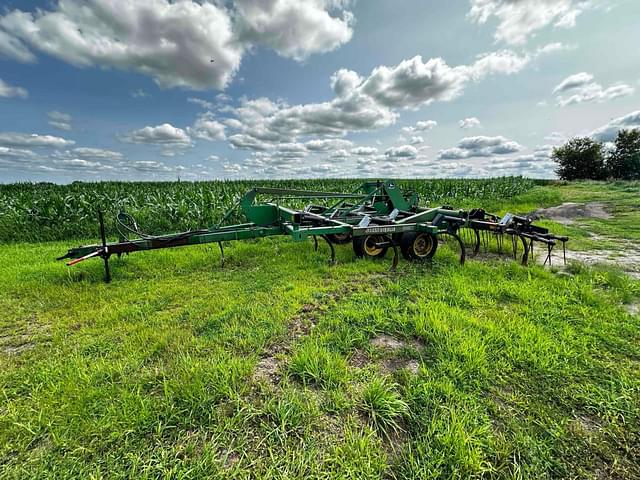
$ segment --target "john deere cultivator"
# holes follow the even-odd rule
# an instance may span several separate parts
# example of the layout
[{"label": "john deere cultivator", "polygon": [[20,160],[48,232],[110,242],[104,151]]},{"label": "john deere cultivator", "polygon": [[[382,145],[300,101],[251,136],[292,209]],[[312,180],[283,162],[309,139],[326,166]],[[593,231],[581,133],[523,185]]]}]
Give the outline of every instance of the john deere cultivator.
[{"label": "john deere cultivator", "polygon": [[[550,234],[548,229],[533,225],[529,218],[508,214],[501,218],[479,209],[468,211],[454,209],[450,207],[427,208],[419,207],[417,194],[404,192],[392,181],[365,182],[353,193],[335,193],[268,188],[255,188],[247,192],[223,217],[220,224],[211,228],[159,236],[143,234],[131,216],[123,212],[118,215],[117,222],[120,239],[115,243],[107,243],[102,213],[99,213],[101,244],[72,248],[60,259],[73,259],[66,264],[73,265],[93,257],[100,257],[104,260],[106,282],[110,281],[109,256],[139,251],[218,242],[224,263],[223,242],[289,234],[294,241],[303,241],[311,236],[317,251],[319,237],[326,241],[331,251],[331,262],[335,261],[335,245],[352,243],[356,257],[383,258],[389,249],[393,250],[393,269],[398,265],[398,247],[406,260],[419,262],[432,259],[438,247],[438,237],[447,235],[460,246],[460,264],[464,263],[466,255],[465,242],[473,248],[473,254],[478,254],[483,244],[487,246],[490,239],[494,239],[500,253],[503,249],[505,236],[509,237],[514,258],[519,254],[518,242],[522,245],[521,262],[526,265],[535,241],[546,245],[547,255],[545,262],[551,262],[551,252],[557,242],[561,242],[564,250],[568,238]],[[312,199],[323,200],[325,205],[309,203],[301,211],[285,207],[280,202],[299,202]],[[246,223],[225,225],[239,210],[246,219]],[[268,200],[260,204],[256,201],[259,196]],[[136,238],[128,238],[132,233]]]}]

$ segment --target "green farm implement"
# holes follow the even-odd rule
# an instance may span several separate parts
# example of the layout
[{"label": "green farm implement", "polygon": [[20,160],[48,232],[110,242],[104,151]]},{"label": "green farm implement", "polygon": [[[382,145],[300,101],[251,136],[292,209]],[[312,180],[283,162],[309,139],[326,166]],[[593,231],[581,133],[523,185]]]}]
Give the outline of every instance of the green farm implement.
[{"label": "green farm implement", "polygon": [[[103,258],[106,282],[110,281],[109,257],[137,251],[212,243],[218,243],[224,265],[223,242],[281,235],[288,235],[295,241],[304,241],[311,238],[317,251],[319,237],[327,243],[331,252],[331,263],[335,262],[335,245],[351,243],[356,257],[381,258],[390,250],[394,252],[392,268],[397,266],[400,251],[407,260],[418,262],[429,260],[435,255],[441,236],[453,238],[460,248],[460,263],[464,264],[466,256],[466,243],[472,247],[474,256],[493,237],[502,253],[505,235],[510,241],[514,257],[518,255],[518,243],[522,244],[521,262],[526,266],[535,241],[546,245],[547,255],[545,263],[550,262],[553,247],[560,241],[564,250],[568,238],[554,235],[545,228],[533,224],[529,218],[510,214],[500,217],[486,213],[483,209],[461,210],[445,206],[429,208],[419,206],[417,193],[403,192],[393,181],[364,182],[356,191],[349,193],[325,192],[271,188],[255,188],[248,191],[223,217],[219,224],[210,228],[164,235],[149,235],[141,232],[134,219],[125,212],[119,213],[116,220],[120,241],[112,243],[107,242],[103,215],[99,211],[100,244],[72,248],[58,260],[71,259],[66,265],[73,265],[93,257]],[[245,223],[225,225],[239,213],[245,218]],[[301,209],[285,207],[282,203],[307,204]]]}]

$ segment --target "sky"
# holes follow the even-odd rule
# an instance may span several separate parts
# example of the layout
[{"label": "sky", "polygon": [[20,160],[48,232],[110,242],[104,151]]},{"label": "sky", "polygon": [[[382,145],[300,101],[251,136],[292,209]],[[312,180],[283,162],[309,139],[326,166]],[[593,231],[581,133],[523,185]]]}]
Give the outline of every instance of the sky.
[{"label": "sky", "polygon": [[470,178],[521,175],[534,178],[554,178],[551,150],[573,136],[589,136],[600,142],[611,142],[620,129],[640,129],[640,6],[639,0],[179,0],[0,0],[0,182],[32,181],[177,180],[360,177]]}]

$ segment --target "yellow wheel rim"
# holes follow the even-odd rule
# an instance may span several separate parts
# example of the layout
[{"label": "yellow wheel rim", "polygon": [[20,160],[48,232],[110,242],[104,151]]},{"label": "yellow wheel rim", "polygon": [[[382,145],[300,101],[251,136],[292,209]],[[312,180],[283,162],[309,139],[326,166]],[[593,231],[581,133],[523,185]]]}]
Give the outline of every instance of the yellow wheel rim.
[{"label": "yellow wheel rim", "polygon": [[381,247],[377,247],[376,244],[379,240],[376,236],[368,236],[365,240],[364,245],[364,249],[365,253],[369,256],[376,256],[380,254],[383,250]]},{"label": "yellow wheel rim", "polygon": [[431,252],[433,245],[433,239],[431,235],[421,234],[414,239],[413,245],[413,250],[416,256],[421,258],[427,256]]}]

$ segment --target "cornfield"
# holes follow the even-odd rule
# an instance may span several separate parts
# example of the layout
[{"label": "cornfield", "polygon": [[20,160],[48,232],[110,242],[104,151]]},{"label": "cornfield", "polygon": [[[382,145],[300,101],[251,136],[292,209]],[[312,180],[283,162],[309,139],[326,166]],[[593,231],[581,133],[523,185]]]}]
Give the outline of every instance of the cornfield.
[{"label": "cornfield", "polygon": [[[354,190],[363,181],[358,179],[332,179],[326,180],[230,181],[192,182],[124,182],[74,183],[67,185],[44,183],[24,183],[0,185],[0,242],[61,240],[94,238],[97,234],[96,210],[104,210],[108,231],[113,232],[113,220],[118,211],[125,210],[136,218],[141,229],[149,233],[162,233],[200,228],[216,224],[226,210],[246,191],[256,186],[348,192]],[[426,205],[445,204],[464,206],[470,201],[508,198],[525,192],[534,186],[535,181],[518,177],[479,180],[447,179],[439,180],[398,180],[399,185],[420,195],[421,203]]]}]

